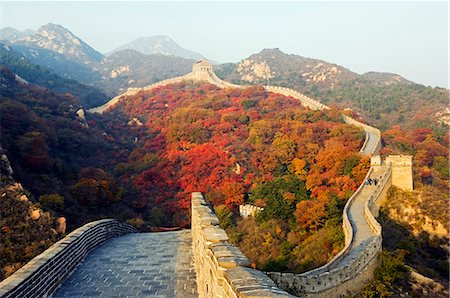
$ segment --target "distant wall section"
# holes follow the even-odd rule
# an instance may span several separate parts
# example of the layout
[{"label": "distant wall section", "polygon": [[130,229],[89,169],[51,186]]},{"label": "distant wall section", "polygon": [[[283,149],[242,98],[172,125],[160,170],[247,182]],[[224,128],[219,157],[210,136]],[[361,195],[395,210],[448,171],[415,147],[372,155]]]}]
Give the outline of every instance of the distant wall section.
[{"label": "distant wall section", "polygon": [[247,204],[245,205],[239,205],[239,212],[240,216],[245,218],[249,216],[255,217],[257,214],[257,213],[261,212],[264,208],[252,205]]}]

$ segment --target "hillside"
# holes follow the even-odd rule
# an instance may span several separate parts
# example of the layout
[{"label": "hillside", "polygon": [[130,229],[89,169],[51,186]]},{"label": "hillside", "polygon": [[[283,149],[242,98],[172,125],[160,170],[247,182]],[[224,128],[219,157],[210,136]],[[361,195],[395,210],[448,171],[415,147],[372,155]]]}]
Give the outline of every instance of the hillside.
[{"label": "hillside", "polygon": [[0,66],[8,68],[28,82],[34,84],[50,89],[57,93],[69,93],[80,99],[80,103],[87,108],[100,105],[109,99],[102,91],[97,88],[80,83],[77,81],[60,76],[51,70],[47,68],[33,63],[27,58],[18,52],[14,51],[8,46],[0,43]]},{"label": "hillside", "polygon": [[[259,221],[239,224],[227,223],[233,230],[230,235],[252,261],[259,267],[298,270],[303,270],[325,262],[342,247],[341,213],[346,200],[359,184],[367,170],[367,159],[361,158],[359,150],[363,140],[362,132],[357,128],[343,123],[338,111],[313,111],[301,107],[299,100],[267,92],[263,88],[257,87],[246,89],[220,89],[212,85],[179,83],[128,96],[103,117],[110,119],[129,118],[131,124],[141,131],[127,162],[117,165],[116,172],[119,180],[131,180],[130,186],[137,192],[139,198],[132,204],[142,209],[142,221],[155,221],[155,215],[165,224],[186,226],[189,222],[189,194],[193,191],[201,191],[218,210],[219,217],[233,218],[238,206],[247,200],[266,206]],[[256,254],[246,245],[249,241],[264,247],[265,253]],[[271,240],[263,245],[260,241],[266,233]],[[283,243],[289,246],[292,252],[288,253],[279,246]],[[318,250],[316,254],[311,254],[310,249]]]},{"label": "hillside", "polygon": [[112,95],[121,93],[130,87],[143,87],[162,80],[176,76],[182,75],[190,72],[192,65],[195,61],[178,57],[158,54],[146,55],[140,53],[134,50],[119,50],[108,56],[96,65],[96,70],[102,74],[102,79],[99,85],[103,90],[107,90]]},{"label": "hillside", "polygon": [[[3,114],[0,119],[1,137],[1,145],[11,164],[15,179],[20,182],[30,193],[29,199],[67,218],[69,230],[96,219],[107,217],[113,217],[124,220],[130,217],[127,205],[121,203],[122,194],[117,183],[108,172],[120,160],[119,155],[129,145],[105,133],[101,126],[91,119],[86,119],[80,107],[80,100],[72,96],[56,94],[45,88],[25,83],[4,67],[0,72],[0,79],[3,91],[0,96],[0,108]],[[45,203],[50,195],[55,202]]]},{"label": "hillside", "polygon": [[443,119],[444,115],[439,114],[446,106],[448,102],[448,91],[443,89],[427,87],[409,81],[396,74],[386,73],[370,72],[360,75],[338,65],[315,59],[286,54],[277,49],[266,49],[258,53],[250,56],[239,63],[223,65],[217,73],[220,77],[235,83],[256,84],[267,84],[290,87],[330,105],[335,105],[343,109],[351,107],[368,122],[382,129],[386,129],[398,123],[406,128],[415,128],[429,125],[440,126],[439,118]]},{"label": "hillside", "polygon": [[0,191],[1,195],[0,206],[0,236],[2,240],[0,244],[0,280],[2,280],[10,275],[34,257],[46,249],[65,234],[66,225],[66,221],[64,217],[56,218],[54,213],[47,210],[42,210],[40,204],[33,204],[29,199],[29,193],[20,183],[16,182],[12,176],[13,172],[9,160],[0,146]]}]

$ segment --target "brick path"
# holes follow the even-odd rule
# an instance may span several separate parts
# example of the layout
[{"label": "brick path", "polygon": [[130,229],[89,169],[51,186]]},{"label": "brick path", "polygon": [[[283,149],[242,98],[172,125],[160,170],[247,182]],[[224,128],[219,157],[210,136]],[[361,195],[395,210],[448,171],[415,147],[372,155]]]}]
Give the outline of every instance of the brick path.
[{"label": "brick path", "polygon": [[197,297],[195,272],[192,257],[190,229],[175,232],[129,234],[112,239],[91,252],[81,264],[53,295],[53,297],[167,297],[184,297],[189,298]]}]

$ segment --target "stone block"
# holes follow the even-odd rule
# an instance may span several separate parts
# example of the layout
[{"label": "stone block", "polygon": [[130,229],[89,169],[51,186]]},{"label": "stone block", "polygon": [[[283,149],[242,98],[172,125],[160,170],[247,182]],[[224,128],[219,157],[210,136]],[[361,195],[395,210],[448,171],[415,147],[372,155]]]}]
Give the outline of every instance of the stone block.
[{"label": "stone block", "polygon": [[216,227],[205,227],[204,230],[205,239],[209,242],[214,242],[212,243],[223,241],[228,241],[228,236],[224,230],[220,228]]},{"label": "stone block", "polygon": [[226,280],[230,285],[233,290],[237,293],[238,297],[248,297],[246,298],[255,297],[295,297],[290,295],[284,291],[278,288],[272,280],[266,275],[262,272],[254,269],[239,266],[234,268],[225,270],[225,276]]}]

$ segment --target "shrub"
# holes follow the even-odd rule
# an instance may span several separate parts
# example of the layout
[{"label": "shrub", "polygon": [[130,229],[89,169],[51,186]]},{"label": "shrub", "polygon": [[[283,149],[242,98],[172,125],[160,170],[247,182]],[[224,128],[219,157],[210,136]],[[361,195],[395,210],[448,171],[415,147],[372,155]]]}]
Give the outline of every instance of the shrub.
[{"label": "shrub", "polygon": [[48,194],[46,195],[41,195],[39,198],[39,202],[44,209],[49,209],[55,211],[62,211],[64,208],[64,197],[58,194]]}]

